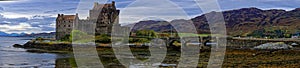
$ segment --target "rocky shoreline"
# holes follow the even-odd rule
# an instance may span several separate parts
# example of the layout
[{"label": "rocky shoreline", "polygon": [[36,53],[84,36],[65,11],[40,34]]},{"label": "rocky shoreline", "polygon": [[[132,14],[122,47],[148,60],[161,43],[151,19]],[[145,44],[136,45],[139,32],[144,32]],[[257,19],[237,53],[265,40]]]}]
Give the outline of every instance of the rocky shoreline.
[{"label": "rocky shoreline", "polygon": [[30,41],[28,42],[23,45],[18,44],[12,45],[15,47],[28,49],[29,48],[35,48],[49,50],[61,50],[68,51],[72,51],[72,45],[71,44],[63,43],[41,43],[33,41]]},{"label": "rocky shoreline", "polygon": [[[261,46],[257,45],[257,49],[250,49],[255,47],[250,47],[240,48],[231,46],[227,46],[226,49],[223,66],[226,67],[266,67],[271,66],[273,65],[268,65],[268,63],[277,64],[282,64],[288,66],[292,65],[293,64],[299,64],[300,50],[298,47],[296,47],[285,49],[281,49],[271,50],[267,48],[273,47],[277,47],[288,46],[282,42],[278,42],[276,43],[271,43],[261,44]],[[27,49],[28,52],[41,53],[72,53],[72,44],[66,43],[50,43],[31,41],[30,41],[23,45],[15,44],[14,47],[23,48]],[[97,47],[97,51],[100,58],[105,66],[106,67],[117,66],[115,67],[122,68],[126,68],[119,63],[121,62],[116,61],[117,59],[114,54],[112,48],[107,46],[102,46],[98,45]],[[177,64],[180,57],[180,47],[178,48],[168,47],[168,50],[167,55],[164,60],[163,63],[170,64]],[[148,47],[131,47],[131,48],[133,55],[139,59],[146,59],[148,58],[146,57],[151,55],[149,51],[148,52]],[[199,60],[198,67],[206,67],[208,64],[209,57],[211,52],[209,47],[205,47],[207,48],[199,49],[201,50],[199,55],[201,59]],[[63,58],[56,61],[57,62],[56,66],[59,67],[76,67],[76,63],[74,63],[74,57],[70,57],[66,58]],[[270,59],[274,60],[276,61],[270,61]],[[285,61],[288,59],[290,61]],[[235,66],[238,64],[240,66]],[[300,67],[300,66],[294,66],[296,67]]]},{"label": "rocky shoreline", "polygon": [[[23,45],[18,44],[14,44],[13,47],[20,48],[28,49],[27,50],[27,52],[44,53],[60,53],[71,52],[73,51],[73,47],[72,43],[56,43],[42,42],[34,41],[30,41],[28,42]],[[106,49],[111,49],[113,48],[109,45],[111,44],[96,44],[96,46],[97,50]],[[136,49],[143,48],[141,49],[145,48],[148,48],[148,46],[143,46],[140,45],[136,46],[129,46],[132,48]],[[180,50],[180,47],[171,47],[170,49]]]},{"label": "rocky shoreline", "polygon": [[[14,44],[13,47],[19,48],[32,49],[37,49],[52,50],[57,50],[68,51],[72,51],[72,43],[52,43],[42,42],[30,41],[28,42],[23,45],[18,44]],[[241,47],[243,48],[250,49],[254,49],[251,47],[256,47],[254,46],[253,45],[249,47],[250,46],[241,46],[243,45],[237,46],[232,46],[228,44],[227,45],[226,47],[228,48],[235,49],[240,49]],[[96,44],[96,48],[111,48],[110,44]],[[131,46],[129,47],[139,48],[148,47],[146,46],[139,45],[135,46]],[[209,46],[203,46],[200,48],[208,49],[211,47]],[[278,43],[272,43],[275,44],[282,45],[285,43],[281,42],[276,42]],[[167,48],[180,49],[180,47],[176,47],[172,46],[174,47],[169,47]],[[263,45],[265,44],[260,44]],[[265,43],[267,44],[269,43]],[[258,44],[257,46],[259,46]],[[273,46],[269,46],[271,47]],[[272,44],[269,44],[270,45]]]},{"label": "rocky shoreline", "polygon": [[[29,52],[48,53],[55,53],[68,52],[72,52],[73,50],[72,43],[62,42],[45,42],[35,41],[33,40],[28,42],[23,45],[18,44],[14,44],[13,47],[20,48],[28,49],[26,50]],[[244,46],[240,45],[241,46],[235,45],[230,45],[230,43],[227,43],[226,49],[247,49],[264,50],[273,50],[290,49],[298,49],[300,48],[296,46],[295,48],[293,45],[293,47],[289,45],[284,43],[285,42],[278,42],[276,43],[268,43],[257,45],[248,46]],[[110,44],[96,44],[96,48],[99,49],[111,49],[111,48]],[[129,46],[132,48],[148,48],[148,46],[136,45],[138,46]],[[211,47],[209,46],[201,46],[201,51],[204,50],[210,50]],[[181,47],[168,47],[168,49],[180,51],[181,49]]]},{"label": "rocky shoreline", "polygon": [[18,44],[14,44],[13,47],[20,48],[28,49],[27,50],[27,52],[42,53],[65,53],[72,52],[72,44],[64,43],[52,43],[40,42],[34,41],[30,41],[28,42],[23,45]]}]

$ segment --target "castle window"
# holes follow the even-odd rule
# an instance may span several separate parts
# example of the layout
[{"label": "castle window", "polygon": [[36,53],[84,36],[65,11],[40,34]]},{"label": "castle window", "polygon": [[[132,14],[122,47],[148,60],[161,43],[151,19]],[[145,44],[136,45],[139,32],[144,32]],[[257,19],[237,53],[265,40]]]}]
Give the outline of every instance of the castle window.
[{"label": "castle window", "polygon": [[63,26],[66,27],[66,25]]},{"label": "castle window", "polygon": [[67,31],[72,31],[72,29],[67,29]]},{"label": "castle window", "polygon": [[69,24],[68,27],[71,27]]}]

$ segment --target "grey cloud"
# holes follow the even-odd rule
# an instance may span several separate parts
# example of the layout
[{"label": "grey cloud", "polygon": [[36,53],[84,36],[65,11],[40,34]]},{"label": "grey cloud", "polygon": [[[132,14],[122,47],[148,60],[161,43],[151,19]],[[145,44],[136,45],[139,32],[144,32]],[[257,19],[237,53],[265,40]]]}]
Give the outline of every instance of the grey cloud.
[{"label": "grey cloud", "polygon": [[44,27],[43,26],[42,31],[51,31],[55,30],[55,28],[49,27]]},{"label": "grey cloud", "polygon": [[28,19],[24,17],[25,18],[0,18],[1,21],[5,21],[10,22],[12,22],[8,24],[10,25],[18,25],[19,23],[23,23],[29,21],[29,19]]},{"label": "grey cloud", "polygon": [[0,0],[1,1],[19,1],[17,0]]},{"label": "grey cloud", "polygon": [[43,13],[52,13],[65,11],[69,11],[76,10],[76,8],[70,8],[66,9],[62,9],[58,10],[46,11]]},{"label": "grey cloud", "polygon": [[[0,12],[4,11],[4,8],[0,7]],[[0,17],[1,17],[1,16],[0,15]]]},{"label": "grey cloud", "polygon": [[0,6],[0,11],[3,11],[5,9],[1,7]]},{"label": "grey cloud", "polygon": [[[20,23],[27,23],[33,28],[35,29],[16,30],[8,30],[8,32],[21,32],[36,31],[53,31],[56,29],[50,26],[52,25],[50,24],[54,23],[56,18],[55,17],[45,16],[38,15],[32,16],[29,20],[29,18],[5,18],[1,17],[2,15],[0,14],[0,25],[6,25],[13,26],[20,25]],[[6,23],[9,22],[11,23]]]},{"label": "grey cloud", "polygon": [[0,25],[9,24],[9,23],[0,22]]}]

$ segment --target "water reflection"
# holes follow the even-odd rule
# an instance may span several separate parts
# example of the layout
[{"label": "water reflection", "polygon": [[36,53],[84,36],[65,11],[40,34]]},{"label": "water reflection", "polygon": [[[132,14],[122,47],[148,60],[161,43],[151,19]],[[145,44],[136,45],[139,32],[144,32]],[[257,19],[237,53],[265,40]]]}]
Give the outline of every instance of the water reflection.
[{"label": "water reflection", "polygon": [[[62,54],[44,53],[34,53],[26,52],[26,49],[12,47],[13,44],[23,44],[30,40],[27,39],[29,38],[11,37],[0,37],[0,68],[18,68],[22,67],[29,68],[67,68],[76,67],[76,63],[72,55],[70,54]],[[117,59],[114,54],[112,48],[101,48],[98,52],[100,58],[105,68],[125,68]],[[149,56],[151,56],[149,51],[148,50],[148,46],[144,47],[132,47],[134,57],[130,57],[133,58],[137,58],[141,60],[144,60],[149,58]],[[173,54],[169,54],[167,55],[172,55],[171,59],[169,59],[165,60],[166,63],[170,63],[171,65],[175,63],[176,64],[177,63],[176,59],[172,59],[179,56],[177,55],[181,53],[179,53],[174,56]],[[162,64],[159,66],[167,66],[170,64]],[[140,65],[138,64],[132,64],[131,66],[135,67],[136,65]],[[156,66],[159,64],[155,64]]]},{"label": "water reflection", "polygon": [[11,46],[14,44],[23,44],[27,42],[31,38],[15,37],[0,37],[0,68],[6,67],[4,68],[10,67],[15,68],[24,67],[28,68],[27,67],[33,68],[31,67],[48,68],[54,68],[55,66],[55,62],[56,58],[57,58],[61,57],[56,54],[42,53],[30,53],[25,51],[27,50],[20,48],[15,48]]}]

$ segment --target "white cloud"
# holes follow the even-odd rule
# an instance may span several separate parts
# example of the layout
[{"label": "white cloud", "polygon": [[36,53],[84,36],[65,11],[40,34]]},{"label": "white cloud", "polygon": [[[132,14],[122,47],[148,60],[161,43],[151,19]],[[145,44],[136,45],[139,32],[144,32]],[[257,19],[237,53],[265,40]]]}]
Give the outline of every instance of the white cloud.
[{"label": "white cloud", "polygon": [[50,14],[41,14],[43,13],[34,15],[32,14],[27,13],[29,14],[20,13],[8,12],[3,12],[1,13],[0,11],[0,15],[1,15],[5,18],[22,18],[35,19],[43,19],[45,17],[56,17],[56,15]]},{"label": "white cloud", "polygon": [[9,18],[21,18],[24,17],[29,18],[33,15],[27,14],[23,14],[10,12],[2,12],[4,13],[0,13],[2,15],[4,16],[2,17]]},{"label": "white cloud", "polygon": [[[0,26],[0,31],[2,31],[10,33],[21,33],[23,32],[28,33],[32,33],[49,32],[53,32],[55,27],[53,27],[53,22],[55,22],[55,17],[46,16],[40,15],[36,15],[29,17],[31,16],[27,16],[28,18],[23,17],[19,18],[8,18],[4,16],[5,17],[1,17],[0,18],[1,22],[0,23],[3,23]],[[1,16],[1,13],[0,15]]]},{"label": "white cloud", "polygon": [[49,27],[56,28],[56,22],[54,22],[49,25],[51,26]]},{"label": "white cloud", "polygon": [[6,0],[8,1],[3,0],[5,1],[0,1],[0,4],[11,3],[22,2],[27,1],[29,0]]},{"label": "white cloud", "polygon": [[282,9],[288,11],[294,10],[296,8],[291,8],[281,7],[278,7],[274,8],[261,8],[264,10],[277,9]]},{"label": "white cloud", "polygon": [[169,21],[176,19],[189,19],[188,15],[185,12],[182,8],[172,2],[168,0],[137,0],[126,7],[121,9],[120,20],[121,23],[126,24],[130,23],[134,23],[149,17],[154,17],[159,18],[164,20]]},{"label": "white cloud", "polygon": [[30,24],[26,23],[21,23],[18,25],[7,25],[9,24],[0,25],[0,31],[3,31],[9,33],[23,33],[20,31],[24,31],[26,33],[39,32],[43,32],[40,28],[34,27],[33,28]]},{"label": "white cloud", "polygon": [[2,21],[2,22],[10,24],[8,23],[12,23],[11,22],[7,21]]}]

